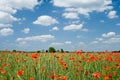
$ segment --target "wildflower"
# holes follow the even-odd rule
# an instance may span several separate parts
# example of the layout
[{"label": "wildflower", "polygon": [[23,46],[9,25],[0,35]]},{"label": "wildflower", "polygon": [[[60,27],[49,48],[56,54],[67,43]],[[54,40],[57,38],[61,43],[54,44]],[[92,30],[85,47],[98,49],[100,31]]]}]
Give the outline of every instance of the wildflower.
[{"label": "wildflower", "polygon": [[75,76],[78,77],[79,75],[80,74],[76,73]]},{"label": "wildflower", "polygon": [[35,53],[33,54],[32,54],[31,58],[34,59],[38,57],[38,55],[39,54]]},{"label": "wildflower", "polygon": [[106,70],[108,70],[110,69],[106,66],[104,66],[102,67]]},{"label": "wildflower", "polygon": [[34,80],[33,76],[32,78],[31,76],[29,80]]},{"label": "wildflower", "polygon": [[68,76],[64,76],[63,75],[62,80],[67,80]]},{"label": "wildflower", "polygon": [[62,61],[60,62],[58,63],[64,66],[66,66],[66,63],[64,61]]},{"label": "wildflower", "polygon": [[50,78],[54,80],[55,76],[54,78],[54,75],[51,75]]},{"label": "wildflower", "polygon": [[10,52],[10,54],[13,54],[13,52]]},{"label": "wildflower", "polygon": [[12,65],[9,63],[6,65],[10,67]]},{"label": "wildflower", "polygon": [[5,67],[6,65],[6,63],[4,63],[3,62],[2,67]]},{"label": "wildflower", "polygon": [[74,61],[76,59],[73,57],[68,60]]},{"label": "wildflower", "polygon": [[58,80],[61,78],[60,75],[57,75],[56,78]]},{"label": "wildflower", "polygon": [[88,76],[88,71],[85,71],[85,75]]},{"label": "wildflower", "polygon": [[2,75],[3,74],[6,74],[7,71],[5,70],[1,70]]},{"label": "wildflower", "polygon": [[110,74],[107,75],[109,76],[107,77],[112,78],[112,75]]},{"label": "wildflower", "polygon": [[42,72],[46,69],[44,68],[46,67],[42,66]]},{"label": "wildflower", "polygon": [[94,77],[95,78],[100,78],[100,73],[96,72],[92,74]]},{"label": "wildflower", "polygon": [[16,75],[23,76],[24,72],[25,71],[20,70],[16,73],[18,74]]},{"label": "wildflower", "polygon": [[103,78],[105,79],[103,80],[109,80],[109,77],[107,76]]},{"label": "wildflower", "polygon": [[117,74],[117,72],[115,71],[113,71],[114,76],[118,75]]}]

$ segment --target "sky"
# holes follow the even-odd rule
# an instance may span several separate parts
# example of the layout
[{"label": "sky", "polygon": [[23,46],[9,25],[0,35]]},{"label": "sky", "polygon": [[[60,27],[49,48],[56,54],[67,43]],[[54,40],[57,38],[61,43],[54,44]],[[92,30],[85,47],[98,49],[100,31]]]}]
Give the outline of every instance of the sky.
[{"label": "sky", "polygon": [[67,51],[81,50],[86,51],[104,51],[106,50],[111,51],[120,50],[120,0],[0,0],[0,50],[17,50],[30,51],[45,50],[49,48],[49,47],[53,47],[57,50],[58,49],[63,49]]}]

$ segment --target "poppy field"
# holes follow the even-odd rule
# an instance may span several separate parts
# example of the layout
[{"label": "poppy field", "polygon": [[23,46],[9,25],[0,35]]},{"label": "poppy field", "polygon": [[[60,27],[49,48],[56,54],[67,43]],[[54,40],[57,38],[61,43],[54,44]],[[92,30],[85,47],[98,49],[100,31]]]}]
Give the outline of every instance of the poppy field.
[{"label": "poppy field", "polygon": [[120,53],[107,52],[89,53],[88,52],[84,53],[80,51],[76,51],[72,53],[37,53],[19,52],[0,52],[0,80],[120,80]]}]

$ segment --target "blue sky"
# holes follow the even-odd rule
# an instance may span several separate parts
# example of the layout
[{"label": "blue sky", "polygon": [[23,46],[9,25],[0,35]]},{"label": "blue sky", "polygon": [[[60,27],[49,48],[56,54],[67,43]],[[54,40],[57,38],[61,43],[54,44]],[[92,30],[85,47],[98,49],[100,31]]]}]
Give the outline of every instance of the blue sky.
[{"label": "blue sky", "polygon": [[6,49],[10,50],[17,49],[15,50],[34,51],[43,49],[47,49],[51,46],[56,47],[54,48],[59,49],[64,48],[62,49],[72,51],[75,50],[79,50],[81,49],[85,51],[103,51],[107,50],[111,51],[116,50],[120,50],[120,0],[68,0],[64,0],[62,3],[62,0],[38,0],[40,1],[34,0],[0,0],[0,46],[0,50],[4,50]]}]

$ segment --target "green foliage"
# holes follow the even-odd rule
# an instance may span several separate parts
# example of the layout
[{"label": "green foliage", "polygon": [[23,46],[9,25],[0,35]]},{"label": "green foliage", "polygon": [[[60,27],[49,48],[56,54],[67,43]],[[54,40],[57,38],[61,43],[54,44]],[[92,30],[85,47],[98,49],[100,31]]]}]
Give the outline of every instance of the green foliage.
[{"label": "green foliage", "polygon": [[49,52],[53,53],[57,52],[56,51],[54,47],[49,47]]},{"label": "green foliage", "polygon": [[64,51],[62,48],[60,52],[63,53]]},{"label": "green foliage", "polygon": [[16,50],[11,51],[14,52],[16,52]]},{"label": "green foliage", "polygon": [[38,50],[37,53],[40,53],[42,51]]}]

